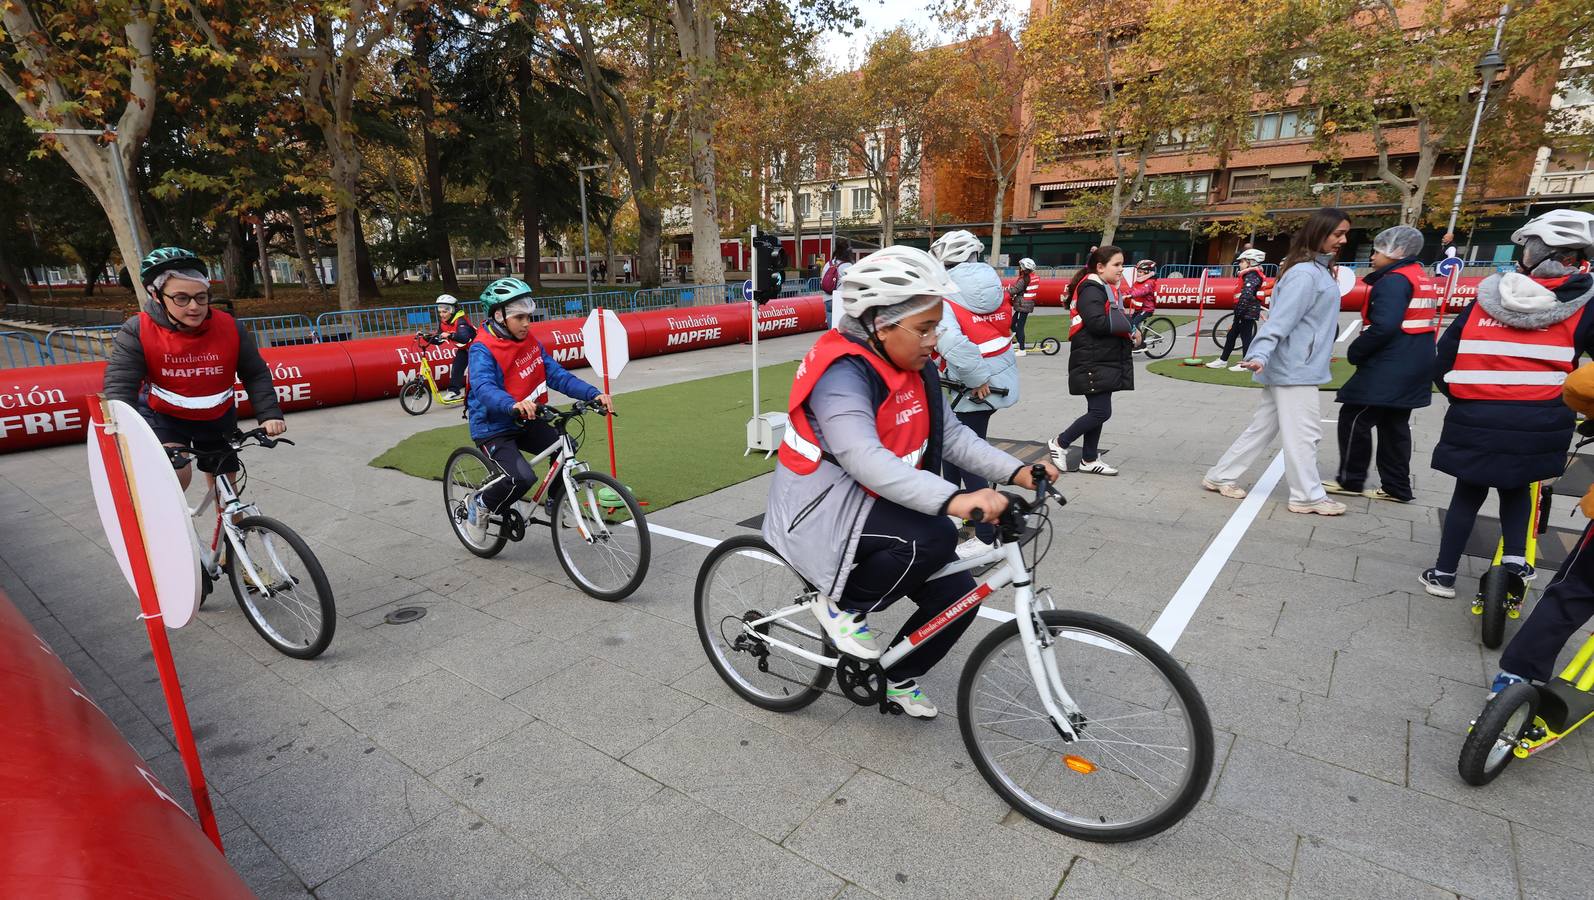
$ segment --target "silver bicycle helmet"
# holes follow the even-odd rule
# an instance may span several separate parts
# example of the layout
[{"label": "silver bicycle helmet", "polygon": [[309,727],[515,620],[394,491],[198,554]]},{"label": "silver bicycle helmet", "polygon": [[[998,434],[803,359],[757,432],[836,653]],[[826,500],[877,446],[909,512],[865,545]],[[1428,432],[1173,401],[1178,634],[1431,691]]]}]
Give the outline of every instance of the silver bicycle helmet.
[{"label": "silver bicycle helmet", "polygon": [[919,248],[897,245],[884,248],[868,255],[852,265],[842,277],[838,287],[845,315],[858,320],[870,309],[891,306],[920,297],[944,298],[957,296],[959,292],[942,263]]},{"label": "silver bicycle helmet", "polygon": [[978,259],[984,251],[984,244],[970,232],[961,229],[946,232],[932,244],[930,253],[945,266],[949,266]]}]

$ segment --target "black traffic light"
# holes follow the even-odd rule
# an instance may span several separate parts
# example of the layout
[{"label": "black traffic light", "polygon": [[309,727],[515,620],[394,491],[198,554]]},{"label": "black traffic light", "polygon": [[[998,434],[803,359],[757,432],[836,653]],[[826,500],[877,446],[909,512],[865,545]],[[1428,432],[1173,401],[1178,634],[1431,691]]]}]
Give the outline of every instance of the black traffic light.
[{"label": "black traffic light", "polygon": [[754,287],[754,299],[759,303],[765,303],[779,296],[783,282],[786,260],[782,245],[777,235],[759,233],[752,240],[754,259],[753,277]]}]

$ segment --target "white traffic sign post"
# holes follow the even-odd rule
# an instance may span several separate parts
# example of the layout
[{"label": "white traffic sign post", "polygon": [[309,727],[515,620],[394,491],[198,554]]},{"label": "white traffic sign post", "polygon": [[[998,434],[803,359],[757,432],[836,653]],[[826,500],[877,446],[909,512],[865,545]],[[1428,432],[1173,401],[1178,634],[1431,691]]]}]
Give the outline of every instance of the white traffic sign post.
[{"label": "white traffic sign post", "polygon": [[[613,310],[597,307],[590,313],[582,328],[583,344],[583,354],[589,364],[603,378],[603,394],[610,394],[611,377],[616,378],[629,360],[628,336],[624,325]],[[617,460],[613,426],[613,414],[606,417],[612,473],[618,479]]]}]

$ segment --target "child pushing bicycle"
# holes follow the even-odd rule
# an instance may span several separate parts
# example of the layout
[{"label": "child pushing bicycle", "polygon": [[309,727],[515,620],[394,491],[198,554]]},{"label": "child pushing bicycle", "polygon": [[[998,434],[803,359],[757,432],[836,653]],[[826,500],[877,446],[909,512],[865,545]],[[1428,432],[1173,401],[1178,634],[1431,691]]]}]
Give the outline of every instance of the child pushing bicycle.
[{"label": "child pushing bicycle", "polygon": [[536,309],[530,286],[518,278],[501,278],[488,285],[480,296],[488,318],[469,350],[467,407],[471,439],[510,476],[471,499],[466,520],[473,540],[482,541],[488,529],[488,514],[499,514],[521,499],[536,483],[535,474],[523,453],[539,454],[560,439],[555,428],[537,418],[538,408],[547,404],[550,388],[578,400],[613,408],[610,397],[566,371],[529,331]]}]

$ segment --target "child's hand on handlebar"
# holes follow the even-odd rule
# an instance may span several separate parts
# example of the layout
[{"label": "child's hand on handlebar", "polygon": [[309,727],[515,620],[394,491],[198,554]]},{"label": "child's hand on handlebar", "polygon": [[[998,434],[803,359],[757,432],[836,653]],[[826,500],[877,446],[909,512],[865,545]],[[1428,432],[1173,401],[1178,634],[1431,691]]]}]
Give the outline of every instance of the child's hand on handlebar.
[{"label": "child's hand on handlebar", "polygon": [[268,437],[274,438],[282,434],[286,431],[286,422],[282,419],[276,419],[263,422],[262,427]]},{"label": "child's hand on handlebar", "polygon": [[591,402],[602,407],[606,414],[613,411],[613,400],[610,394],[604,393],[599,395]]},{"label": "child's hand on handlebar", "polygon": [[994,522],[1006,509],[1008,505],[1007,498],[992,488],[985,488],[979,490],[955,495],[947,504],[947,514],[963,519],[978,522]]},{"label": "child's hand on handlebar", "polygon": [[[1033,471],[1034,466],[1023,466],[1013,478],[1013,484],[1033,491],[1036,487]],[[1037,464],[1044,467],[1047,481],[1055,482],[1060,478],[1060,472],[1050,461]]]},{"label": "child's hand on handlebar", "polygon": [[517,416],[528,421],[536,418],[538,409],[538,403],[534,400],[529,398],[520,401],[514,405],[514,411]]}]

